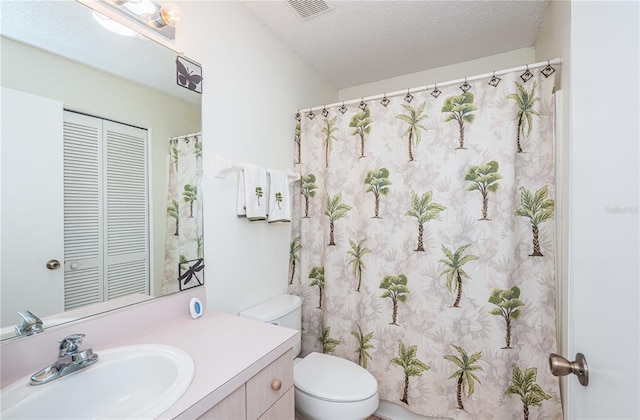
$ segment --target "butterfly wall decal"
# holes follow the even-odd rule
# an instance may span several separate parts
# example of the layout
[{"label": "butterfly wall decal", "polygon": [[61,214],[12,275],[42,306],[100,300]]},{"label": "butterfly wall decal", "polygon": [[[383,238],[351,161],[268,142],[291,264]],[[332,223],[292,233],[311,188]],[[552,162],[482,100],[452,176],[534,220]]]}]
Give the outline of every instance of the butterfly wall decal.
[{"label": "butterfly wall decal", "polygon": [[188,89],[198,93],[202,93],[202,85],[201,83],[203,79],[202,74],[202,70],[200,66],[182,56],[178,56],[176,59],[177,77],[177,84]]}]

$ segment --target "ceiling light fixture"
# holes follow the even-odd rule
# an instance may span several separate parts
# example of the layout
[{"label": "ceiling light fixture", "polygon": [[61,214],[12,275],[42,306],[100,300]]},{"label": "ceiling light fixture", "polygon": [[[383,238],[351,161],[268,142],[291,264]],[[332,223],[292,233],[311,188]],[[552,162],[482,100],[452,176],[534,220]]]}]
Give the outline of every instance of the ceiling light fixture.
[{"label": "ceiling light fixture", "polygon": [[131,37],[135,37],[136,33],[135,31],[93,10],[92,17],[103,27],[108,30],[119,35]]},{"label": "ceiling light fixture", "polygon": [[129,10],[136,15],[141,16],[147,14],[153,14],[157,12],[158,6],[149,0],[139,0],[135,2],[131,1],[126,1],[121,5],[125,8]]},{"label": "ceiling light fixture", "polygon": [[[172,43],[175,41],[175,27],[181,16],[179,7],[174,3],[155,0],[78,0],[92,8],[97,12],[104,16],[101,20],[96,19],[103,26],[111,30],[106,20],[111,20],[116,21],[133,31],[139,32],[148,37],[153,37],[157,34],[161,35],[164,39]],[[116,32],[124,35],[125,30]],[[97,5],[92,7],[91,2]],[[150,35],[150,30],[154,35]]]}]

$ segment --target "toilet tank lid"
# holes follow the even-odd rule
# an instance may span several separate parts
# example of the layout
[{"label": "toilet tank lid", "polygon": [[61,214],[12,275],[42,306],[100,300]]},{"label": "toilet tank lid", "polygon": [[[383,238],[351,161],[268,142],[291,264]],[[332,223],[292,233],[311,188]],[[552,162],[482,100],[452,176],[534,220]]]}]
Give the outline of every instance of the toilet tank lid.
[{"label": "toilet tank lid", "polygon": [[283,294],[240,312],[240,316],[241,316],[265,322],[270,322],[280,318],[298,309],[301,305],[301,299],[299,296]]}]

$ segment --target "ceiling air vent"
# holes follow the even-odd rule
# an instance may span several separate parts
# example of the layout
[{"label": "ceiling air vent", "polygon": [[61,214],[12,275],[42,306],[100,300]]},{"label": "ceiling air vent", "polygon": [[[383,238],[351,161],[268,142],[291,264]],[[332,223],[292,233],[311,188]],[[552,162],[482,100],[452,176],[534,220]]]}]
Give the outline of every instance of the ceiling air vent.
[{"label": "ceiling air vent", "polygon": [[303,20],[307,20],[322,14],[332,9],[329,6],[325,1],[321,0],[288,0],[288,3],[294,10]]}]

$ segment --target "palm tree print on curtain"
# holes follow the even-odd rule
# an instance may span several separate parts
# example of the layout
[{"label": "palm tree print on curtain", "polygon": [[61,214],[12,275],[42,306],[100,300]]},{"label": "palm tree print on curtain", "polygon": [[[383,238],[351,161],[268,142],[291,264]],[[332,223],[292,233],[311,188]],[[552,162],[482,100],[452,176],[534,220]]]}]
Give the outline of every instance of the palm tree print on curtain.
[{"label": "palm tree print on curtain", "polygon": [[544,256],[541,252],[539,240],[539,224],[552,218],[554,213],[554,201],[547,198],[548,192],[546,185],[533,194],[524,187],[520,187],[521,195],[521,207],[516,210],[516,215],[529,218],[532,227],[533,245],[533,250],[531,256]]},{"label": "palm tree print on curtain", "polygon": [[179,288],[178,280],[181,267],[184,271],[187,267],[186,261],[193,262],[203,257],[203,233],[201,187],[202,177],[202,151],[200,134],[193,135],[178,137],[170,140],[170,161],[168,177],[169,184],[166,229],[164,272],[161,289],[162,294],[177,292]]},{"label": "palm tree print on curtain", "polygon": [[471,277],[461,267],[468,262],[479,259],[474,255],[463,255],[464,251],[472,244],[468,244],[458,248],[454,253],[444,245],[441,246],[446,258],[440,260],[441,263],[445,265],[446,268],[441,272],[441,275],[446,275],[446,284],[449,292],[457,294],[452,307],[459,308],[462,295],[463,283],[463,278],[469,279]]},{"label": "palm tree print on curtain", "polygon": [[300,260],[299,253],[303,246],[300,243],[300,237],[297,237],[292,240],[290,244],[289,263],[289,270],[290,276],[289,285],[293,284],[295,274],[296,262]]},{"label": "palm tree print on curtain", "polygon": [[353,274],[357,282],[357,286],[356,291],[359,292],[361,287],[362,279],[362,272],[366,267],[363,260],[364,255],[372,251],[364,246],[365,239],[361,240],[356,243],[350,239],[349,242],[351,249],[347,251],[347,254],[353,258],[349,262],[353,269]]},{"label": "palm tree print on curtain", "polygon": [[521,139],[523,139],[530,134],[533,127],[533,115],[539,115],[533,106],[541,99],[535,96],[535,90],[538,84],[534,82],[529,92],[521,84],[516,82],[515,84],[519,92],[508,95],[508,98],[516,101],[518,107],[518,111],[516,115],[517,127],[517,138],[516,145],[518,154],[522,152]]},{"label": "palm tree print on curtain", "polygon": [[[302,355],[325,350],[319,338],[330,325],[330,338],[341,342],[330,354],[361,364],[378,380],[380,397],[421,415],[466,420],[498,420],[522,418],[523,401],[505,392],[513,383],[512,365],[537,369],[536,383],[552,398],[537,406],[529,406],[531,418],[562,419],[558,379],[548,369],[548,353],[557,353],[555,309],[555,216],[536,217],[536,205],[521,202],[522,186],[533,196],[543,185],[547,188],[544,200],[554,197],[553,98],[554,75],[547,79],[535,70],[535,77],[524,84],[517,73],[505,74],[497,87],[488,85],[488,78],[470,82],[473,99],[448,100],[451,111],[442,112],[447,97],[460,97],[458,85],[439,87],[443,94],[434,99],[430,91],[415,92],[411,105],[398,96],[385,106],[374,100],[367,102],[371,130],[365,134],[365,158],[360,158],[359,139],[350,126],[353,116],[363,111],[356,104],[345,105],[346,113],[327,107],[326,120],[301,116],[302,160],[295,168],[302,175],[301,192],[294,196],[291,241],[298,237],[300,247],[289,292],[303,297]],[[530,92],[536,82],[533,128],[522,145],[525,153],[516,152],[516,102],[508,96],[519,93],[515,81]],[[399,356],[399,339],[406,349],[416,345],[416,358],[432,367],[420,376],[409,376],[407,404],[399,401],[404,395],[404,369],[390,361]],[[532,257],[532,220],[537,224],[541,256]],[[455,109],[462,121],[465,150],[459,150],[460,122],[445,119]],[[511,349],[506,349],[507,321],[499,310],[510,311]],[[379,218],[375,218],[375,188],[383,184],[389,191],[379,194]],[[327,132],[332,135],[329,167],[325,162]],[[482,221],[483,187],[488,197],[486,219]],[[460,392],[462,410],[458,408],[457,387],[461,369],[463,374]],[[489,301],[495,289],[511,293],[495,298]],[[297,163],[297,151],[293,143],[292,161]],[[476,167],[470,180],[465,179],[471,167]],[[519,298],[512,295],[513,286],[520,290]],[[470,361],[475,354],[483,355],[478,360]]]},{"label": "palm tree print on curtain", "polygon": [[342,202],[342,194],[338,193],[333,197],[327,196],[327,204],[325,214],[328,217],[330,229],[329,241],[328,246],[335,246],[335,222],[340,219],[343,218],[352,207],[343,203]]},{"label": "palm tree print on curtain", "polygon": [[409,161],[414,161],[414,156],[413,149],[421,142],[421,130],[427,131],[425,126],[421,122],[429,116],[423,113],[427,104],[425,101],[416,109],[408,105],[401,104],[407,113],[398,115],[395,117],[405,122],[408,126],[402,136],[408,136],[408,151]]},{"label": "palm tree print on curtain", "polygon": [[418,225],[418,232],[417,247],[414,251],[425,252],[423,241],[424,241],[424,224],[429,221],[437,218],[440,212],[444,211],[447,208],[439,204],[432,202],[432,191],[428,191],[421,196],[414,191],[411,191],[411,207],[406,214],[407,216],[411,216],[416,218]]},{"label": "palm tree print on curtain", "polygon": [[390,298],[392,303],[392,320],[391,325],[397,325],[398,305],[399,302],[405,303],[410,292],[407,286],[408,279],[405,275],[401,274],[396,276],[391,275],[385,276],[380,284],[380,288],[386,291],[380,296],[383,298]]},{"label": "palm tree print on curtain", "polygon": [[374,348],[374,345],[370,342],[373,337],[373,332],[371,332],[364,334],[359,324],[356,323],[357,331],[351,331],[352,336],[354,336],[357,341],[357,347],[355,351],[358,355],[358,364],[363,367],[367,369],[367,360],[374,360],[369,351]]},{"label": "palm tree print on curtain", "polygon": [[330,336],[330,327],[325,327],[322,332],[322,334],[319,339],[319,340],[322,345],[322,353],[329,354],[335,351],[336,347],[342,342],[331,337]]},{"label": "palm tree print on curtain", "polygon": [[469,168],[465,177],[465,181],[471,182],[467,189],[469,191],[480,191],[482,198],[482,218],[478,220],[492,220],[488,218],[488,211],[489,193],[496,193],[499,187],[499,183],[497,181],[503,177],[498,173],[499,165],[497,161],[491,161],[486,164],[478,166],[473,166]]},{"label": "palm tree print on curtain", "polygon": [[507,394],[520,395],[523,408],[523,420],[529,420],[529,406],[540,406],[544,401],[553,398],[548,394],[536,383],[537,372],[537,368],[527,368],[523,373],[518,366],[514,364],[513,367],[513,384],[506,391]]},{"label": "palm tree print on curtain", "polygon": [[366,108],[362,111],[354,114],[350,122],[349,127],[354,128],[351,132],[352,135],[358,135],[360,142],[360,153],[359,157],[361,158],[365,157],[365,135],[370,133],[372,125],[372,120],[370,116],[370,112],[369,108]]},{"label": "palm tree print on curtain", "polygon": [[476,363],[481,359],[482,352],[476,352],[469,356],[464,348],[451,344],[457,351],[459,355],[447,355],[443,358],[453,363],[457,369],[450,377],[450,379],[456,379],[456,401],[458,410],[464,410],[462,398],[464,395],[467,399],[472,396],[475,390],[475,383],[481,384],[480,380],[475,372],[484,370],[481,366]]},{"label": "palm tree print on curtain", "polygon": [[459,95],[450,96],[446,98],[442,107],[441,112],[446,114],[444,121],[446,122],[455,121],[458,123],[459,135],[458,140],[459,146],[455,149],[465,149],[464,145],[465,139],[465,123],[473,123],[475,119],[474,111],[478,110],[478,108],[474,103],[474,95],[470,92],[464,92],[463,94]]},{"label": "palm tree print on curtain", "polygon": [[380,204],[380,196],[388,194],[390,190],[389,185],[392,183],[389,180],[389,172],[387,168],[382,168],[376,171],[369,171],[366,176],[364,183],[367,185],[366,192],[372,192],[374,195],[375,202],[373,218],[380,218],[379,214]]},{"label": "palm tree print on curtain", "polygon": [[520,307],[524,306],[524,303],[519,299],[520,295],[520,290],[517,286],[513,286],[510,290],[496,289],[493,290],[489,299],[489,302],[497,306],[489,312],[492,315],[502,316],[505,322],[506,331],[505,340],[505,346],[501,349],[512,349],[511,344],[512,322],[520,317],[521,311]]},{"label": "palm tree print on curtain", "polygon": [[333,142],[338,139],[334,134],[338,129],[335,124],[337,117],[335,117],[332,119],[324,118],[325,125],[322,129],[322,133],[324,134],[325,160],[325,166],[329,167],[330,154],[333,148]]},{"label": "palm tree print on curtain", "polygon": [[325,284],[324,271],[324,267],[320,266],[312,268],[308,278],[312,279],[310,286],[317,286],[319,290],[318,295],[319,293],[318,304],[318,309],[322,309],[322,305],[324,288]]},{"label": "palm tree print on curtain", "polygon": [[309,202],[311,198],[315,197],[316,191],[318,187],[315,183],[316,179],[315,175],[311,174],[306,175],[308,176],[301,176],[301,195],[305,198],[304,213],[304,218],[309,218]]},{"label": "palm tree print on curtain", "polygon": [[413,345],[406,347],[402,340],[399,340],[398,351],[398,355],[391,360],[391,362],[403,368],[404,374],[404,385],[402,395],[400,401],[406,404],[409,404],[408,400],[409,386],[409,378],[415,376],[421,376],[423,372],[432,368],[420,360],[416,358],[417,346]]}]

